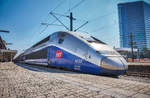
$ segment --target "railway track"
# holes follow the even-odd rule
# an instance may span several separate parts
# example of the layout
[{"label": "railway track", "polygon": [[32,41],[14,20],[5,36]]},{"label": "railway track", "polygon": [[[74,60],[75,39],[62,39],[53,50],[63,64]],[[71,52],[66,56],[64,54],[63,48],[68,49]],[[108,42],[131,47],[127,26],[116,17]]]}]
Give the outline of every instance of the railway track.
[{"label": "railway track", "polygon": [[132,72],[130,71],[125,74],[128,76],[132,76],[145,77],[150,78],[150,73],[142,72]]}]

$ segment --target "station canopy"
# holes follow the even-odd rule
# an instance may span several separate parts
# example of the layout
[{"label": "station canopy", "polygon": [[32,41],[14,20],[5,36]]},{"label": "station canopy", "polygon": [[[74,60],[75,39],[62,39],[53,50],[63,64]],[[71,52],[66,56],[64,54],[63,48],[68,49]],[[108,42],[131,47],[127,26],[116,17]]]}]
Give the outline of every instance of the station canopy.
[{"label": "station canopy", "polygon": [[[121,52],[132,52],[131,48],[115,48],[116,51]],[[134,48],[133,51],[133,52],[137,52],[139,50]]]}]

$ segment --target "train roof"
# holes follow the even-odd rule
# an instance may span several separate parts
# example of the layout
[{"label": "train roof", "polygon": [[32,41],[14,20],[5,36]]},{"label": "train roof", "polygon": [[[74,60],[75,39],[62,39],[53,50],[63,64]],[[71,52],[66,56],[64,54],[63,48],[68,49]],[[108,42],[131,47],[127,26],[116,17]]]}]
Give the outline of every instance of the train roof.
[{"label": "train roof", "polygon": [[79,38],[83,40],[85,40],[89,42],[94,42],[92,41],[97,42],[103,44],[107,44],[105,43],[91,35],[87,33],[76,32],[68,31],[59,31],[62,32],[66,32]]},{"label": "train roof", "polygon": [[80,39],[81,41],[82,39],[85,43],[85,41],[92,42],[97,42],[103,44],[107,44],[103,42],[94,37],[87,33],[76,32],[70,31],[58,31],[56,32],[55,32],[51,34],[45,38],[35,44],[26,50],[25,52],[31,49],[32,48],[33,48],[43,43],[48,41],[50,36],[55,33],[60,33],[58,32],[62,33],[61,32],[67,33]]}]

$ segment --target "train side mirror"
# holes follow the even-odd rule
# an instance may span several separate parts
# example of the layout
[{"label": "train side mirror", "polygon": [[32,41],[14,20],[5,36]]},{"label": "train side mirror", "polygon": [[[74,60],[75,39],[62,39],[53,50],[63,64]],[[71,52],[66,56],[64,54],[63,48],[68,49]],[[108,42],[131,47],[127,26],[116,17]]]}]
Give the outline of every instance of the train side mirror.
[{"label": "train side mirror", "polygon": [[89,58],[91,58],[91,55],[89,55]]},{"label": "train side mirror", "polygon": [[62,44],[64,40],[65,39],[61,39],[61,37],[58,41],[59,44]]}]

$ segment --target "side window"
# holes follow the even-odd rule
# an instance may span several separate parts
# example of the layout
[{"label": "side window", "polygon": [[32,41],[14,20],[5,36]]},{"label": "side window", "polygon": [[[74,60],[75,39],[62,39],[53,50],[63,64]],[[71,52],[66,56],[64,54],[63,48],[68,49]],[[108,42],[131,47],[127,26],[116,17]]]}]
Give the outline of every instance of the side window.
[{"label": "side window", "polygon": [[43,59],[47,58],[48,51],[47,47],[46,49],[40,50],[27,55],[26,54],[26,59]]}]

